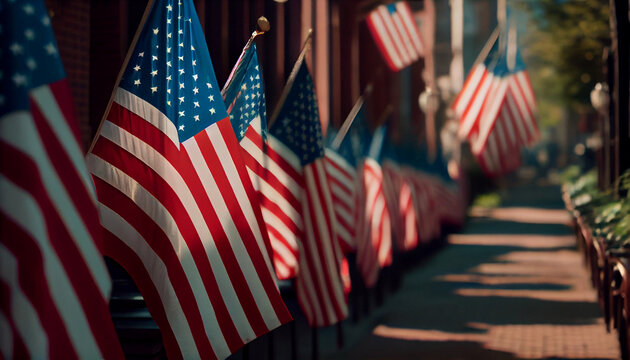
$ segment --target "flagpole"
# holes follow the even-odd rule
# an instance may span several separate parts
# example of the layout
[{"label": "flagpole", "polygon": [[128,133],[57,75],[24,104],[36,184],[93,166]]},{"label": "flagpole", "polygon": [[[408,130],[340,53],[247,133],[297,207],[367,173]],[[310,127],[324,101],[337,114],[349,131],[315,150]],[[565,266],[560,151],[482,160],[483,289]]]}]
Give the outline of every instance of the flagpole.
[{"label": "flagpole", "polygon": [[313,31],[311,27],[308,32],[303,44],[301,51],[298,58],[295,63],[291,73],[286,83],[282,93],[280,99],[275,108],[272,117],[268,123],[268,127],[271,128],[271,126],[275,121],[280,111],[282,106],[285,101],[292,86],[300,66],[304,60],[306,53],[310,47],[310,43],[312,39],[312,35]]},{"label": "flagpole", "polygon": [[496,41],[498,37],[500,30],[499,26],[497,26],[493,31],[475,61],[471,68],[473,68],[482,61],[486,58],[492,47]]},{"label": "flagpole", "polygon": [[236,62],[237,66],[234,67],[231,72],[221,92],[223,97],[225,97],[225,92],[228,88],[233,79],[233,77],[238,67],[239,63],[246,51],[251,45],[257,36],[264,34],[270,30],[270,24],[267,18],[262,16],[257,19],[257,28],[251,35],[243,49],[241,54]]},{"label": "flagpole", "polygon": [[88,153],[92,151],[100,135],[100,132],[104,122],[111,108],[116,92],[130,59],[149,14],[155,1],[156,0],[149,0],[137,29],[122,65],[116,80],[105,111],[102,117],[94,137],[88,150]]},{"label": "flagpole", "polygon": [[394,107],[390,104],[389,103],[381,115],[377,122],[377,126],[379,126],[385,123],[385,122],[389,116],[393,111]]},{"label": "flagpole", "polygon": [[369,97],[373,89],[373,85],[371,83],[366,86],[363,94],[358,98],[355,104],[346,118],[340,129],[338,133],[331,144],[331,148],[334,150],[338,150],[350,127],[354,121],[358,113],[362,108],[366,98]]}]

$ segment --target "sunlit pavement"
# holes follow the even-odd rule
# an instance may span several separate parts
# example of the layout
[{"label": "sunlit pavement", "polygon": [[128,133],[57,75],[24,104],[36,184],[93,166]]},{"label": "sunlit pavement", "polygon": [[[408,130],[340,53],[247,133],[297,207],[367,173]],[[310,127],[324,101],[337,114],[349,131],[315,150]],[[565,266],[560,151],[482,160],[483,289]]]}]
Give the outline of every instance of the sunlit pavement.
[{"label": "sunlit pavement", "polygon": [[580,254],[576,250],[569,217],[562,209],[559,188],[550,186],[532,187],[511,189],[503,207],[494,210],[472,209],[470,220],[462,232],[449,238],[449,245],[428,261],[405,275],[401,289],[389,298],[375,315],[370,327],[352,340],[351,334],[345,348],[337,352],[322,354],[324,358],[342,359],[616,359],[620,356],[615,334],[607,334],[596,299],[596,294],[590,285]]}]

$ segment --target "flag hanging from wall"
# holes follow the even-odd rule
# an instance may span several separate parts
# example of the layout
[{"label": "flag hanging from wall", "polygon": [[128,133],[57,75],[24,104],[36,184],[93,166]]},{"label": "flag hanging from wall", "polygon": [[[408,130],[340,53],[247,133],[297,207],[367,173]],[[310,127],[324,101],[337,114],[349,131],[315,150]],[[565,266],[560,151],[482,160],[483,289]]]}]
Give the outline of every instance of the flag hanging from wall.
[{"label": "flag hanging from wall", "polygon": [[520,164],[520,150],[533,144],[540,136],[535,118],[536,106],[533,90],[515,38],[515,29],[511,28],[509,36],[506,30],[502,34],[508,41],[495,41],[484,60],[474,66],[452,107],[456,115],[460,118],[459,136],[470,142],[472,152],[488,176],[496,176],[515,170]]},{"label": "flag hanging from wall", "polygon": [[398,1],[387,5],[381,5],[369,13],[366,20],[369,29],[383,57],[391,70],[398,71],[407,67],[424,55],[424,47],[422,37],[417,24],[410,7],[406,1]]},{"label": "flag hanging from wall", "polygon": [[44,1],[3,1],[0,7],[0,150],[0,359],[39,359],[56,358],[73,359],[122,358],[123,354],[107,307],[112,284],[101,253],[103,244],[96,206],[94,188],[84,161],[72,99]]},{"label": "flag hanging from wall", "polygon": [[101,219],[106,235],[105,251],[128,271],[138,286],[154,319],[160,328],[169,358],[225,358],[250,341],[289,321],[291,317],[280,296],[268,252],[266,234],[257,198],[241,156],[241,150],[223,103],[204,36],[192,0],[156,0],[151,6],[131,53],[118,88],[114,90],[113,103],[100,129],[95,145],[88,155],[88,164],[96,185]]}]

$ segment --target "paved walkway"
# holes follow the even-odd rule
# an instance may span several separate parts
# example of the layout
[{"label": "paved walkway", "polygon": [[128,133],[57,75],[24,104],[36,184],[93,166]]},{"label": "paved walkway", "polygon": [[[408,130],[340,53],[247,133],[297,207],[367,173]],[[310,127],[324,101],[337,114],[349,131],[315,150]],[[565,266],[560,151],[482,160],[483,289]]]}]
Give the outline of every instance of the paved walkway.
[{"label": "paved walkway", "polygon": [[402,287],[374,313],[364,326],[345,324],[346,347],[340,351],[322,349],[321,357],[329,359],[617,359],[620,355],[614,333],[606,333],[594,290],[590,286],[587,273],[575,248],[575,240],[569,224],[570,219],[562,208],[558,187],[529,187],[511,189],[502,207],[491,211],[473,210],[473,217],[461,233],[450,237],[448,245],[427,262],[405,275]]}]

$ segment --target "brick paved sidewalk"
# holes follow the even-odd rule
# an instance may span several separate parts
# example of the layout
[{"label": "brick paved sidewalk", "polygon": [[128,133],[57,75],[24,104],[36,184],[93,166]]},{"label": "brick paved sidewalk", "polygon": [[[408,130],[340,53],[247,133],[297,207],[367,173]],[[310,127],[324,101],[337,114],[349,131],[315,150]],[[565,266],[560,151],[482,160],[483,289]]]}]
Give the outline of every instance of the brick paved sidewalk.
[{"label": "brick paved sidewalk", "polygon": [[341,359],[619,359],[619,350],[615,335],[606,333],[594,290],[590,286],[580,255],[575,249],[575,239],[568,224],[570,219],[561,207],[559,189],[555,187],[539,188],[517,188],[510,192],[505,207],[489,211],[474,210],[474,215],[461,234],[450,236],[448,246],[427,262],[406,274],[401,288],[367,321],[368,326],[344,325],[347,334],[346,348],[339,350],[322,351],[322,358]]}]

